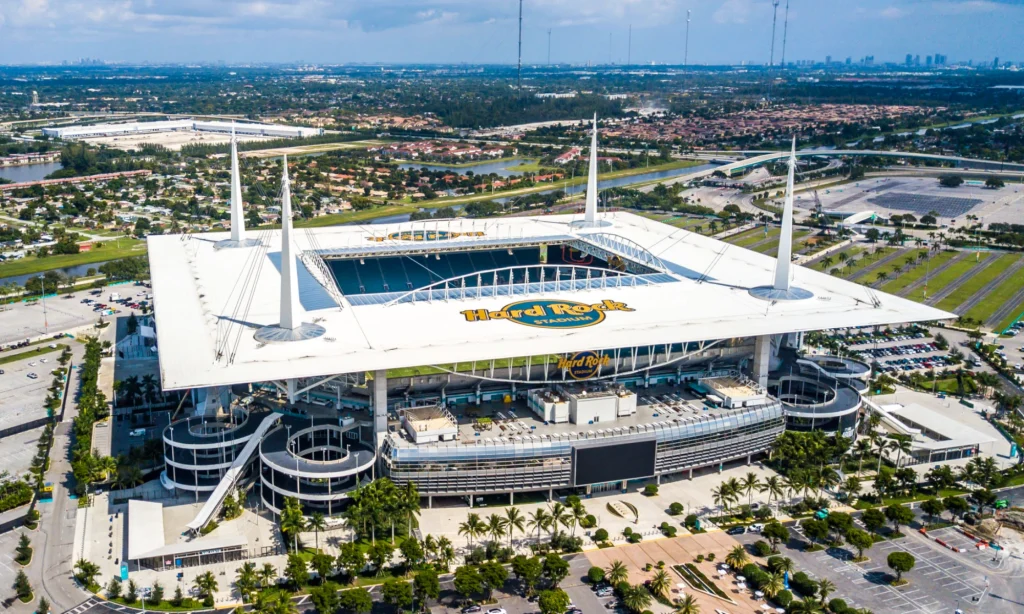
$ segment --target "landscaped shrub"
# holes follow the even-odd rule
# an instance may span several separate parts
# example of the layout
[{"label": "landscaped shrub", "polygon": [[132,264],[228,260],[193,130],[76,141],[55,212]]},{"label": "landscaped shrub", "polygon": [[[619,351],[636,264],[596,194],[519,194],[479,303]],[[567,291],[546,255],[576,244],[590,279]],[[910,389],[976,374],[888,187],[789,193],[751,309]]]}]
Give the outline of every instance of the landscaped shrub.
[{"label": "landscaped shrub", "polygon": [[814,597],[817,592],[817,586],[815,582],[808,577],[803,571],[795,573],[790,582],[791,587],[802,596],[807,597]]},{"label": "landscaped shrub", "polygon": [[785,609],[788,609],[794,598],[792,593],[788,590],[784,589],[777,594],[773,599],[777,604]]},{"label": "landscaped shrub", "polygon": [[714,561],[716,556],[714,552],[712,552],[707,555],[707,560],[710,561]]},{"label": "landscaped shrub", "polygon": [[752,549],[755,554],[760,557],[764,557],[768,556],[771,552],[771,547],[766,541],[762,540],[758,540],[752,545]]},{"label": "landscaped shrub", "polygon": [[608,540],[609,535],[607,529],[601,528],[595,531],[593,538],[596,542],[603,542]]},{"label": "landscaped shrub", "polygon": [[828,606],[829,610],[834,614],[845,614],[851,610],[843,599],[839,598],[835,598],[829,601]]},{"label": "landscaped shrub", "polygon": [[658,486],[655,484],[646,484],[643,493],[647,496],[656,496],[658,493]]},{"label": "landscaped shrub", "polygon": [[630,543],[634,544],[638,543],[642,541],[642,537],[641,534],[637,533],[633,533],[629,535],[628,540]]},{"label": "landscaped shrub", "polygon": [[597,584],[603,581],[605,577],[605,572],[601,567],[593,566],[588,570],[587,578],[592,584]]},{"label": "landscaped shrub", "polygon": [[690,514],[685,517],[684,522],[684,526],[689,529],[695,529],[697,524],[698,518],[696,514]]},{"label": "landscaped shrub", "polygon": [[597,521],[596,516],[592,514],[587,514],[583,521],[581,524],[582,528],[591,528],[597,525]]},{"label": "landscaped shrub", "polygon": [[623,535],[627,537],[629,537],[633,532],[633,530],[629,527],[627,527],[623,529]]},{"label": "landscaped shrub", "polygon": [[681,514],[685,509],[683,505],[677,502],[673,502],[669,507],[669,514],[673,516]]},{"label": "landscaped shrub", "polygon": [[703,562],[705,557],[704,556],[703,554],[698,554],[695,560],[696,560],[697,563],[699,563]]}]

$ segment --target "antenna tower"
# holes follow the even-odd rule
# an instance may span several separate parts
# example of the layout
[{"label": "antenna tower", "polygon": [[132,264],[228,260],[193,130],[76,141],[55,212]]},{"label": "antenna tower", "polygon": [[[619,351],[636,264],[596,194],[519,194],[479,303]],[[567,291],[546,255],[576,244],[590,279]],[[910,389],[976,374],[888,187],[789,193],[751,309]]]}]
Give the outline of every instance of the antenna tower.
[{"label": "antenna tower", "polygon": [[785,71],[785,59],[786,45],[788,29],[788,18],[789,0],[786,0],[786,3],[784,17],[784,32],[780,65],[781,69]]},{"label": "antenna tower", "polygon": [[780,3],[780,0],[772,0],[773,8],[773,20],[770,59],[768,70],[768,88],[767,97],[770,104],[771,100],[772,80],[772,74],[774,63],[774,51],[777,17],[777,9]]},{"label": "antenna tower", "polygon": [[521,70],[522,64],[521,60],[522,52],[522,16],[523,0],[519,0],[519,7],[518,30],[518,49],[517,72],[517,96],[521,98]]},{"label": "antenna tower", "polygon": [[688,40],[689,32],[691,17],[691,10],[688,9],[687,12],[686,27],[686,31],[684,47],[684,69],[688,64]]},{"label": "antenna tower", "polygon": [[626,65],[629,66],[631,65],[631,24],[629,24],[628,36],[627,51],[627,61]]},{"label": "antenna tower", "polygon": [[547,64],[550,65],[551,63],[551,34],[552,30],[549,28],[547,33],[548,35],[547,59]]}]

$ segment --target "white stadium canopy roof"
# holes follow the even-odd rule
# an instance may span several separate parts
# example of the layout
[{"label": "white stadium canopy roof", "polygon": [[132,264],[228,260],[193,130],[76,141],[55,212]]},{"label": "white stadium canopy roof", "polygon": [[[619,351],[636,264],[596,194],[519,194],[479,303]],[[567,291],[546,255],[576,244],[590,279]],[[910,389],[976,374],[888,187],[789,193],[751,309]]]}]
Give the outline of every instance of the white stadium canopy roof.
[{"label": "white stadium canopy roof", "polygon": [[[249,236],[261,238],[265,248],[216,249],[214,244],[228,233],[176,236],[148,237],[163,388],[172,389],[320,376],[375,370],[604,349],[723,339],[833,328],[950,319],[956,315],[801,267],[793,267],[793,285],[813,293],[809,299],[771,302],[749,295],[750,288],[772,284],[775,258],[628,213],[605,213],[603,227],[583,228],[576,224],[583,217],[567,215],[379,225],[352,225],[294,231],[295,245],[308,255],[375,251],[380,255],[406,250],[443,249],[486,242],[492,249],[545,241],[554,243],[579,239],[597,242],[596,234],[614,238],[620,246],[644,246],[666,269],[657,283],[530,294],[526,296],[489,296],[458,299],[454,290],[448,299],[377,302],[346,298],[320,284],[324,270],[305,258],[299,265],[299,294],[306,320],[327,329],[322,337],[300,341],[261,344],[253,337],[256,329],[279,322],[281,231],[249,231]],[[501,318],[474,322],[462,312],[498,311],[510,303],[537,300],[625,306],[608,312],[598,324],[577,328],[528,326]],[[446,230],[463,236],[427,242],[401,240],[395,232]]]}]

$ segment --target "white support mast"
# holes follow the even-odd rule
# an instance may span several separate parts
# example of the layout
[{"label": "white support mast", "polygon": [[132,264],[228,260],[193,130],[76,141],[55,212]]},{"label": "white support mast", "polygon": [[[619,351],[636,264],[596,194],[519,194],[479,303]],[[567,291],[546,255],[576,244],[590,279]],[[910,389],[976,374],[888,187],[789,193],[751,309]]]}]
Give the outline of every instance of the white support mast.
[{"label": "white support mast", "polygon": [[297,341],[319,337],[327,330],[321,325],[301,322],[306,315],[299,300],[297,259],[299,254],[294,242],[290,185],[288,171],[287,155],[283,155],[283,165],[281,207],[280,320],[278,325],[263,327],[256,332],[255,337],[258,341],[265,343]]},{"label": "white support mast", "polygon": [[597,123],[597,114],[595,113],[593,121],[593,127],[589,165],[588,179],[586,193],[585,210],[583,227],[592,227],[600,225],[597,219],[598,203],[598,153],[597,138],[598,134]]},{"label": "white support mast", "polygon": [[237,143],[234,124],[232,123],[231,143],[231,240],[237,242],[243,242],[245,238],[244,218],[237,147]]},{"label": "white support mast", "polygon": [[795,136],[792,141],[791,154],[788,161],[788,174],[777,256],[772,284],[768,286],[760,286],[750,289],[750,295],[769,301],[787,300],[801,300],[813,297],[813,293],[807,290],[792,286],[793,273],[792,258],[793,215],[794,201],[794,185],[796,165]]},{"label": "white support mast", "polygon": [[792,142],[791,155],[788,162],[788,172],[784,205],[773,286],[777,290],[788,291],[790,287],[791,277],[792,245],[793,221],[794,182],[796,165],[795,146],[795,136]]},{"label": "white support mast", "polygon": [[281,238],[282,242],[281,253],[281,270],[280,327],[289,330],[295,329],[301,322],[303,311],[298,299],[298,282],[295,267],[295,253],[293,239],[291,198],[288,171],[287,156],[283,155],[282,195],[281,218],[282,223]]}]

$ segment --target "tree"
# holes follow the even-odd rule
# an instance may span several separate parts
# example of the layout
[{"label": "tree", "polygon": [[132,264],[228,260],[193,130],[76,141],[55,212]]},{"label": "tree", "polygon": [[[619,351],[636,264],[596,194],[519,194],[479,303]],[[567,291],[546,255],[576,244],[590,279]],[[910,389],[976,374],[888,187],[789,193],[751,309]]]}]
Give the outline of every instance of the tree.
[{"label": "tree", "polygon": [[471,513],[467,515],[467,520],[459,525],[459,535],[463,535],[468,538],[470,548],[473,544],[473,540],[486,532],[486,526],[481,520],[478,514]]},{"label": "tree", "polygon": [[279,589],[272,589],[270,590],[264,590],[257,593],[253,604],[252,611],[255,614],[296,614],[297,609],[291,598],[290,594]]},{"label": "tree", "polygon": [[921,503],[921,508],[932,520],[946,509],[941,499],[934,498],[930,498]]},{"label": "tree", "polygon": [[632,612],[639,614],[650,606],[652,602],[652,596],[643,585],[637,585],[635,586],[629,586],[623,591],[622,600],[623,605]]},{"label": "tree", "polygon": [[868,549],[874,544],[874,540],[870,533],[855,527],[847,531],[845,536],[848,543],[858,550],[857,559],[863,559],[863,552]]},{"label": "tree", "polygon": [[508,530],[509,546],[511,547],[515,529],[521,532],[526,532],[526,520],[519,508],[513,506],[506,509],[505,512],[506,517],[505,519]]},{"label": "tree", "polygon": [[15,579],[14,588],[17,596],[23,601],[27,601],[32,595],[32,589],[27,576],[23,570],[19,570]]},{"label": "tree", "polygon": [[588,571],[587,576],[587,580],[592,584],[599,584],[605,580],[605,573],[603,569],[596,566],[592,566]]},{"label": "tree", "polygon": [[138,598],[138,587],[134,580],[129,579],[126,592],[124,596],[124,601],[129,604],[132,604],[136,602]]},{"label": "tree", "polygon": [[235,585],[238,590],[243,602],[247,602],[250,595],[256,589],[257,581],[257,571],[254,563],[247,562],[241,567],[236,569],[237,574],[236,576]]},{"label": "tree", "polygon": [[886,524],[886,516],[879,510],[875,508],[870,508],[872,509],[865,510],[861,517],[861,520],[869,531],[877,533],[880,528]]},{"label": "tree", "polygon": [[659,596],[666,597],[671,586],[670,578],[665,570],[658,570],[654,575],[649,582],[650,591]]},{"label": "tree", "polygon": [[889,568],[896,572],[896,584],[902,580],[902,574],[911,571],[916,563],[915,557],[908,552],[900,551],[896,551],[889,554],[887,558],[887,564]]},{"label": "tree", "polygon": [[700,614],[701,611],[700,606],[695,597],[691,594],[687,594],[681,599],[677,599],[673,605],[673,610],[674,614]]},{"label": "tree", "polygon": [[743,545],[735,545],[725,557],[725,561],[732,569],[739,569],[751,561]]},{"label": "tree", "polygon": [[557,587],[560,582],[568,576],[569,570],[569,563],[556,554],[550,553],[545,558],[543,562],[543,571],[544,575],[551,583],[553,587]]},{"label": "tree", "polygon": [[909,524],[914,518],[914,512],[908,508],[901,505],[891,505],[885,508],[884,514],[887,520],[894,525],[894,533],[898,535],[900,526]]},{"label": "tree", "polygon": [[371,545],[367,552],[367,557],[374,568],[375,572],[378,577],[383,575],[386,567],[390,562],[393,555],[393,548],[391,544],[383,541]]},{"label": "tree", "polygon": [[996,500],[996,494],[989,490],[984,488],[983,488],[974,491],[967,497],[979,507],[979,513],[984,513],[985,508],[993,506]]},{"label": "tree", "polygon": [[49,614],[50,610],[50,604],[45,597],[40,597],[36,611],[36,614]]},{"label": "tree", "polygon": [[800,525],[804,532],[814,543],[825,539],[829,533],[829,529],[828,525],[825,521],[816,519],[808,519],[803,521]]},{"label": "tree", "polygon": [[412,587],[407,581],[397,578],[390,578],[384,581],[382,588],[382,597],[383,601],[399,610],[411,607],[413,600],[413,592]]},{"label": "tree", "polygon": [[258,573],[261,588],[267,588],[276,583],[277,579],[277,571],[271,563],[265,563]]},{"label": "tree", "polygon": [[81,584],[87,587],[93,585],[96,577],[100,571],[99,566],[85,559],[80,559],[74,564],[75,577]]},{"label": "tree", "polygon": [[371,595],[366,589],[360,588],[342,591],[339,596],[339,605],[343,610],[357,614],[365,614],[371,612],[373,605],[373,600]]},{"label": "tree", "polygon": [[284,500],[284,505],[279,518],[281,531],[286,537],[287,542],[289,537],[293,544],[293,549],[298,551],[298,534],[304,530],[306,525],[299,502],[295,499],[287,496]]},{"label": "tree", "polygon": [[502,564],[493,561],[489,561],[480,565],[478,570],[486,590],[486,597],[490,599],[493,590],[502,588],[508,576],[508,572]]},{"label": "tree", "polygon": [[820,602],[823,607],[827,601],[828,595],[834,593],[837,587],[832,581],[826,578],[822,578],[817,583],[818,592],[820,596]]},{"label": "tree", "polygon": [[944,508],[949,511],[953,517],[957,517],[961,516],[968,511],[970,506],[966,500],[960,497],[954,496],[949,496],[943,499]]},{"label": "tree", "polygon": [[493,544],[497,545],[498,542],[506,536],[507,522],[505,518],[496,514],[492,514],[488,516],[486,524],[486,532],[490,537]]},{"label": "tree", "polygon": [[513,558],[511,567],[514,574],[523,586],[527,595],[532,594],[533,589],[543,574],[543,565],[538,557],[528,557],[524,555],[518,555]]},{"label": "tree", "polygon": [[1005,183],[1001,178],[994,176],[990,176],[986,179],[985,186],[991,189],[996,189],[1004,187]]},{"label": "tree", "polygon": [[310,590],[310,599],[319,614],[333,614],[339,609],[341,600],[338,594],[338,585],[332,582],[325,582],[325,583]]},{"label": "tree", "polygon": [[962,177],[958,175],[947,174],[940,176],[939,181],[941,186],[950,188],[954,188],[958,187],[964,183],[964,181]]},{"label": "tree", "polygon": [[303,586],[309,582],[309,576],[308,565],[299,553],[295,552],[288,554],[284,575],[291,584],[294,590],[298,590]]},{"label": "tree", "polygon": [[625,564],[621,561],[615,559],[606,570],[606,580],[613,586],[617,586],[628,579],[628,570]]},{"label": "tree", "polygon": [[108,599],[113,600],[118,598],[121,596],[122,584],[120,577],[116,576],[111,578],[111,579],[107,586],[106,592]]},{"label": "tree", "polygon": [[544,508],[538,507],[530,516],[527,524],[532,529],[536,529],[537,533],[537,541],[540,542],[540,535],[542,530],[546,530],[552,522],[550,514]]},{"label": "tree", "polygon": [[438,575],[435,570],[427,568],[417,571],[414,576],[413,585],[415,595],[420,604],[420,610],[427,611],[426,603],[428,599],[437,599],[440,594],[440,585]]},{"label": "tree", "polygon": [[762,484],[757,474],[753,472],[748,472],[740,481],[740,490],[746,494],[748,498],[748,505],[752,504],[752,493],[761,489]]},{"label": "tree", "polygon": [[789,530],[779,522],[775,521],[768,522],[762,531],[762,536],[769,541],[773,552],[777,552],[778,544],[787,542],[789,538]]},{"label": "tree", "polygon": [[306,522],[306,530],[314,530],[315,534],[315,547],[319,551],[318,538],[319,531],[326,529],[326,520],[324,514],[314,511]]},{"label": "tree", "polygon": [[164,588],[158,581],[154,581],[147,599],[148,602],[154,605],[159,605],[163,601],[164,595]]},{"label": "tree", "polygon": [[762,585],[762,589],[769,597],[773,598],[785,588],[785,575],[781,572],[772,572],[768,577],[766,582]]},{"label": "tree", "polygon": [[469,565],[464,565],[456,569],[454,576],[454,587],[457,592],[467,598],[483,591],[483,580],[476,567]]},{"label": "tree", "polygon": [[424,559],[424,549],[419,541],[413,537],[407,537],[401,544],[399,548],[408,567],[413,567]]},{"label": "tree", "polygon": [[[318,551],[311,556],[310,565],[318,575],[321,584],[326,582],[334,566],[335,558],[328,554]],[[409,541],[416,541],[410,539]]]},{"label": "tree", "polygon": [[216,578],[212,572],[208,571],[197,576],[193,581],[193,586],[198,590],[201,597],[208,597],[213,595],[217,591],[219,586]]},{"label": "tree", "polygon": [[818,601],[811,597],[804,597],[797,601],[792,601],[788,610],[791,614],[818,614],[822,611],[821,606]]},{"label": "tree", "polygon": [[356,574],[365,566],[365,556],[359,545],[353,542],[346,542],[341,545],[336,561],[336,565],[347,577],[349,582],[354,581]]},{"label": "tree", "polygon": [[570,600],[568,595],[562,590],[557,588],[550,590],[542,591],[539,596],[538,603],[541,614],[561,614],[566,611],[569,606]]}]

